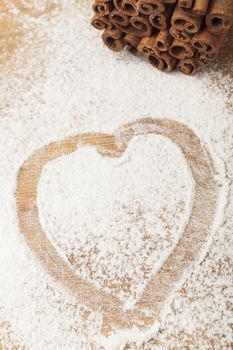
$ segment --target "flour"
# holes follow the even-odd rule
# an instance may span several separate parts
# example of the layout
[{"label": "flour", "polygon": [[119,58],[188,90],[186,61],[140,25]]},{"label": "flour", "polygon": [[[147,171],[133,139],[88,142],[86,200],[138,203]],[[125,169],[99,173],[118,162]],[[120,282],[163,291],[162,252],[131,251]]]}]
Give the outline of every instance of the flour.
[{"label": "flour", "polygon": [[[11,41],[4,41],[0,56],[1,83],[0,88],[0,233],[1,237],[0,248],[0,324],[6,323],[8,327],[1,327],[0,340],[5,348],[60,350],[110,350],[121,347],[127,349],[179,349],[228,350],[233,341],[231,328],[232,278],[232,194],[233,160],[232,156],[233,132],[231,109],[232,97],[226,93],[231,83],[229,77],[216,73],[206,72],[193,78],[186,77],[176,73],[168,76],[153,69],[142,60],[125,52],[120,54],[111,53],[100,43],[99,34],[89,26],[92,4],[76,1],[60,1],[55,9],[39,17],[8,1],[16,29],[11,32]],[[16,180],[20,166],[33,152],[47,144],[75,134],[95,132],[113,133],[121,125],[143,117],[164,118],[179,121],[190,127],[208,147],[216,163],[219,190],[223,189],[222,203],[227,200],[226,208],[221,207],[216,214],[220,221],[212,231],[204,255],[191,267],[165,304],[155,327],[144,334],[135,329],[119,333],[103,339],[101,332],[102,314],[83,306],[64,288],[52,279],[27,245],[18,225],[15,197]],[[40,220],[51,241],[63,257],[71,262],[79,258],[80,248],[85,248],[86,259],[90,258],[91,240],[103,248],[105,242],[114,237],[114,244],[105,251],[96,252],[89,266],[85,258],[80,269],[73,265],[76,273],[97,286],[119,296],[127,308],[133,307],[149,278],[158,268],[180,238],[192,204],[193,180],[184,157],[176,146],[166,139],[156,136],[134,137],[121,159],[113,159],[100,156],[94,149],[83,148],[69,156],[61,158],[46,165],[39,186]],[[28,10],[45,11],[47,1],[20,1]],[[130,280],[129,289],[122,292],[124,277]],[[122,242],[122,237],[129,227],[128,241]],[[100,191],[98,206],[93,205],[97,192]],[[82,186],[84,179],[93,185],[89,188]],[[134,225],[130,225],[138,216],[139,212],[142,218]],[[81,195],[80,199],[72,188],[74,184]],[[146,275],[142,274],[144,263],[148,267]],[[114,258],[106,262],[103,253]],[[129,256],[132,251],[138,253],[137,258]],[[166,230],[167,219],[172,228]],[[143,242],[145,231],[149,237]],[[105,272],[106,284],[101,280]],[[166,221],[161,223],[161,212]],[[67,206],[59,205],[66,200]],[[122,271],[117,271],[123,262]],[[229,187],[228,198],[225,190]],[[133,245],[126,249],[128,242]]]},{"label": "flour", "polygon": [[41,221],[52,242],[60,249],[67,262],[71,262],[79,276],[101,288],[105,289],[109,292],[114,292],[127,303],[127,307],[134,306],[149,278],[158,270],[177,243],[189,218],[192,200],[192,182],[187,165],[180,151],[175,149],[174,144],[158,136],[145,136],[133,140],[124,155],[120,158],[104,158],[92,149],[80,149],[75,155],[67,156],[58,161],[54,161],[45,168],[39,185],[39,204]]}]

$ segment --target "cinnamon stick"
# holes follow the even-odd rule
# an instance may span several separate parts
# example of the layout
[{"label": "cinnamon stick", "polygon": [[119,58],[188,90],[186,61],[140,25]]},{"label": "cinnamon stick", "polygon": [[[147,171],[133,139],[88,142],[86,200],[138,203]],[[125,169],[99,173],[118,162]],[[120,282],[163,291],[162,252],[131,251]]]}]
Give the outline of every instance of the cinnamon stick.
[{"label": "cinnamon stick", "polygon": [[231,0],[212,0],[209,7],[206,18],[206,24],[210,33],[217,34],[227,33],[233,23],[233,1]]},{"label": "cinnamon stick", "polygon": [[145,15],[149,15],[154,14],[152,13],[159,14],[165,12],[166,8],[167,8],[167,4],[164,4],[159,1],[161,0],[139,0],[138,3],[138,8],[139,12]]},{"label": "cinnamon stick", "polygon": [[109,15],[109,14],[113,8],[113,5],[112,0],[96,0],[92,7],[94,12],[98,15],[103,16]]},{"label": "cinnamon stick", "polygon": [[184,42],[176,39],[174,39],[172,43],[169,51],[172,56],[180,60],[184,60],[184,59],[192,57],[195,53],[196,49],[191,44],[191,43]]},{"label": "cinnamon stick", "polygon": [[125,33],[135,35],[141,38],[142,37],[146,37],[151,36],[153,28],[150,22],[149,21],[147,16],[143,15],[141,15],[130,17],[115,9],[110,14],[110,19],[114,26]]},{"label": "cinnamon stick", "polygon": [[155,67],[156,68],[164,72],[171,72],[174,68],[177,62],[177,60],[168,53],[166,52],[159,53],[154,51],[148,58],[149,63]]},{"label": "cinnamon stick", "polygon": [[150,15],[149,20],[152,25],[156,28],[163,31],[169,28],[170,26],[170,22],[173,11],[173,7],[167,7],[164,13],[158,13],[154,12],[154,13]]},{"label": "cinnamon stick", "polygon": [[127,46],[129,51],[133,54],[136,55],[138,52],[138,47],[141,40],[141,39],[134,35],[130,34],[126,34],[124,38],[124,41]]},{"label": "cinnamon stick", "polygon": [[185,13],[177,6],[175,9],[175,10],[171,19],[171,25],[180,30],[182,30],[188,33],[193,34],[198,32],[200,28],[203,21],[203,16],[193,17],[188,16],[186,13]]},{"label": "cinnamon stick", "polygon": [[178,2],[178,6],[181,10],[183,12],[189,16],[194,16],[192,17],[201,16],[205,16],[208,8],[209,2],[210,0],[194,0],[187,2],[187,0],[185,1],[179,0]]},{"label": "cinnamon stick", "polygon": [[124,38],[124,34],[119,30],[115,28],[113,28],[109,30],[107,29],[103,32],[102,37],[103,41],[107,47],[113,51],[118,52],[123,50],[125,46]]},{"label": "cinnamon stick", "polygon": [[195,57],[191,57],[193,58],[188,58],[180,61],[177,66],[177,69],[181,72],[186,75],[194,75],[199,71],[201,66],[199,62],[197,61]]},{"label": "cinnamon stick", "polygon": [[101,16],[97,14],[95,14],[91,21],[92,26],[97,29],[99,30],[110,29],[113,27],[112,23],[109,18],[108,16]]},{"label": "cinnamon stick", "polygon": [[205,26],[202,30],[194,35],[191,41],[193,47],[197,49],[200,53],[206,52],[210,54],[217,54],[219,51],[226,36],[226,33],[223,33],[220,35],[211,34]]},{"label": "cinnamon stick", "polygon": [[210,0],[195,0],[193,7],[193,12],[194,14],[202,16],[206,15],[209,4]]},{"label": "cinnamon stick", "polygon": [[132,27],[130,32],[139,37],[147,37],[151,36],[153,29],[153,27],[149,21],[147,16],[143,15],[139,15],[130,18],[130,22]]},{"label": "cinnamon stick", "polygon": [[171,35],[170,35],[168,31],[160,31],[156,39],[155,44],[156,47],[158,51],[163,52],[164,52],[168,51],[172,41],[173,40]]},{"label": "cinnamon stick", "polygon": [[110,13],[109,17],[114,26],[115,26],[121,30],[123,30],[123,27],[127,27],[130,23],[130,19],[129,16],[123,13],[116,9],[115,9]]},{"label": "cinnamon stick", "polygon": [[188,33],[187,33],[183,30],[176,28],[172,26],[170,29],[170,34],[172,37],[181,41],[188,42],[190,42],[192,37],[192,34]]},{"label": "cinnamon stick", "polygon": [[198,51],[195,56],[198,63],[200,63],[202,65],[208,65],[208,64],[213,62],[216,59],[217,55],[218,54],[213,53],[213,54],[206,52],[200,52]]},{"label": "cinnamon stick", "polygon": [[124,13],[125,14],[129,16],[133,16],[138,15],[137,0],[113,0],[113,2],[117,10]]},{"label": "cinnamon stick", "polygon": [[140,41],[140,42],[138,46],[138,50],[142,55],[147,56],[153,55],[156,49],[156,41],[158,34],[156,34],[150,37],[144,38]]},{"label": "cinnamon stick", "polygon": [[192,8],[193,0],[179,0],[178,3],[179,7],[182,8]]}]

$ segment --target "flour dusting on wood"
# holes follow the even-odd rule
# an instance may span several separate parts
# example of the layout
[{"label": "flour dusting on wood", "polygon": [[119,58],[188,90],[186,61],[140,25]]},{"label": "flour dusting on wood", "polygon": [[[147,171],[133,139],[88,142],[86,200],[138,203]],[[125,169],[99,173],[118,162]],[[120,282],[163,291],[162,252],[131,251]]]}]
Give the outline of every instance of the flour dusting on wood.
[{"label": "flour dusting on wood", "polygon": [[[191,79],[174,73],[168,76],[154,70],[141,60],[126,53],[116,55],[101,46],[98,33],[89,26],[91,14],[91,3],[82,1],[53,1],[5,0],[0,3],[1,19],[10,30],[0,40],[0,212],[0,264],[0,342],[4,349],[89,350],[155,350],[176,349],[229,350],[233,344],[232,327],[232,265],[233,255],[232,214],[233,144],[232,105],[232,81],[229,76],[208,72]],[[190,127],[210,151],[215,164],[219,194],[215,220],[207,243],[166,302],[154,326],[143,334],[137,329],[113,333],[108,339],[102,335],[102,313],[91,309],[81,303],[49,275],[26,243],[18,224],[15,190],[20,166],[37,150],[53,141],[62,140],[72,135],[99,132],[111,134],[122,125],[145,117],[176,120]],[[119,296],[128,308],[132,308],[149,279],[156,271],[182,235],[192,202],[193,180],[184,157],[179,148],[163,137],[152,135],[134,138],[121,158],[106,158],[91,148],[81,148],[74,153],[47,164],[39,184],[39,202],[41,223],[59,252],[79,275],[97,286]],[[112,238],[106,250],[102,250]]]},{"label": "flour dusting on wood", "polygon": [[192,205],[192,177],[185,161],[179,149],[172,143],[162,137],[154,136],[140,136],[133,140],[122,157],[109,159],[100,155],[94,150],[90,148],[81,149],[71,156],[66,156],[47,165],[43,173],[39,186],[39,205],[42,225],[52,241],[64,257],[73,267],[78,275],[86,280],[107,291],[115,293],[125,302],[127,307],[133,307],[148,280],[164,262],[180,238],[184,228],[188,221]]}]

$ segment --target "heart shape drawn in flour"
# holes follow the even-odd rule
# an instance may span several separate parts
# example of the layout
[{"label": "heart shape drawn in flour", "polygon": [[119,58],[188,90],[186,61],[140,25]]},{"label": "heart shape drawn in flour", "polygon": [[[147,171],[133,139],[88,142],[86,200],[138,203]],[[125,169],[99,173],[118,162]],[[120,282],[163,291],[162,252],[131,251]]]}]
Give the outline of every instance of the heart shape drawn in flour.
[{"label": "heart shape drawn in flour", "polygon": [[[103,314],[103,334],[108,334],[114,327],[121,328],[130,328],[137,326],[144,329],[154,323],[165,300],[173,288],[175,283],[179,281],[185,271],[196,258],[211,229],[215,214],[218,194],[213,161],[207,149],[191,129],[183,124],[174,121],[163,119],[143,119],[120,127],[113,135],[103,134],[82,134],[70,137],[62,141],[52,143],[36,152],[25,162],[21,168],[18,176],[16,198],[20,228],[23,233],[28,245],[37,256],[50,275],[76,296],[78,300],[94,310],[101,310]],[[170,255],[159,270],[149,281],[140,299],[132,310],[125,310],[122,301],[112,294],[96,288],[93,284],[88,283],[78,276],[75,272],[61,257],[46,235],[40,224],[37,203],[37,187],[43,168],[48,162],[60,157],[77,151],[77,147],[88,146],[95,147],[97,151],[105,156],[114,157],[120,157],[125,151],[132,137],[149,134],[160,135],[168,138],[180,148],[192,172],[195,188],[192,211],[182,237],[179,241]]]}]

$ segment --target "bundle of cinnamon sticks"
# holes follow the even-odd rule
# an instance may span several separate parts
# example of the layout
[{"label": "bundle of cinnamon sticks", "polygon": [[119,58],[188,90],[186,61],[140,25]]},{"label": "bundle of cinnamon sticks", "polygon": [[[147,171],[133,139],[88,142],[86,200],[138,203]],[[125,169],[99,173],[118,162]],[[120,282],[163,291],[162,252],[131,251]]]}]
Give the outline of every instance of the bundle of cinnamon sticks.
[{"label": "bundle of cinnamon sticks", "polygon": [[185,74],[189,75],[193,75],[197,72],[205,65],[215,60],[216,57],[233,22],[233,0],[94,0],[93,8],[94,16],[91,22],[94,27],[99,30],[103,30],[102,38],[105,44],[112,50],[117,52],[122,50],[126,47],[134,54],[140,54],[146,57],[150,64],[162,71],[170,72],[176,69]]}]

